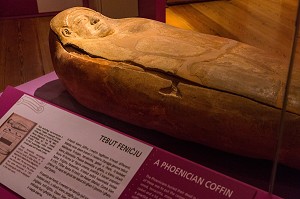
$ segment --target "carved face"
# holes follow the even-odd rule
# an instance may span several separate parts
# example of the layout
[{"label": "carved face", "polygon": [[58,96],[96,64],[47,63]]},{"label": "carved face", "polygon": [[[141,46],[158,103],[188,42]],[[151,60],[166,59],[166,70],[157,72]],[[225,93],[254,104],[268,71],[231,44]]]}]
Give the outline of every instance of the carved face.
[{"label": "carved face", "polygon": [[86,39],[89,39],[103,37],[107,36],[113,33],[114,32],[113,30],[106,22],[107,19],[99,13],[93,11],[85,10],[76,10],[76,11],[69,13],[69,14],[66,18],[67,27],[62,28],[62,34],[66,37],[78,37]]}]

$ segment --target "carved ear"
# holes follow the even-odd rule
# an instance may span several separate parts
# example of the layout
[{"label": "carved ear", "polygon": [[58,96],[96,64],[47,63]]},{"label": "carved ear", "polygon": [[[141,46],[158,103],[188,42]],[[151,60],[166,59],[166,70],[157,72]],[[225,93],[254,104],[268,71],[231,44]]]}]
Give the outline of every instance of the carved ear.
[{"label": "carved ear", "polygon": [[61,32],[65,37],[69,37],[73,36],[74,33],[68,28],[61,28]]}]

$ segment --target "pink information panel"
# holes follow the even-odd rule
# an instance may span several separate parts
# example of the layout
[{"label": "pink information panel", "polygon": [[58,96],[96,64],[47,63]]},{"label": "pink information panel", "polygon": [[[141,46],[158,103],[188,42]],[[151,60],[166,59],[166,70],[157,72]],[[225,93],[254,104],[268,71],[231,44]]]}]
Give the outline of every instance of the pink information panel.
[{"label": "pink information panel", "polygon": [[8,87],[3,93],[0,99],[0,196],[5,199],[16,198],[63,198],[108,199],[112,198],[133,199],[256,199],[278,199],[278,197],[190,161],[124,134],[108,127],[58,107],[36,98],[12,87]]}]

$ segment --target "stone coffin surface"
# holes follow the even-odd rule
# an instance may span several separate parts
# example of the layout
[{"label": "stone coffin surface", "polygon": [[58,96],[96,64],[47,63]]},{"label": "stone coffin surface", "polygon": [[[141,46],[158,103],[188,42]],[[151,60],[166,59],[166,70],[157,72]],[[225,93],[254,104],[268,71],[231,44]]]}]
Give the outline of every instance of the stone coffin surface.
[{"label": "stone coffin surface", "polygon": [[[151,20],[137,18],[125,19],[109,19],[99,14],[99,18],[109,24],[113,31],[100,38],[84,38],[77,36],[68,40],[60,30],[59,26],[71,12],[67,11],[56,16],[52,21],[49,41],[55,71],[73,97],[80,103],[89,108],[133,124],[147,128],[154,129],[181,139],[189,140],[222,150],[246,156],[268,159],[273,159],[275,151],[286,78],[287,68],[275,57],[254,47],[228,39],[179,29]],[[300,168],[300,147],[299,88],[291,86],[290,104],[287,108],[284,138],[279,162],[293,167]],[[84,17],[89,14],[90,10],[83,10]],[[68,38],[72,33],[68,30]]]}]

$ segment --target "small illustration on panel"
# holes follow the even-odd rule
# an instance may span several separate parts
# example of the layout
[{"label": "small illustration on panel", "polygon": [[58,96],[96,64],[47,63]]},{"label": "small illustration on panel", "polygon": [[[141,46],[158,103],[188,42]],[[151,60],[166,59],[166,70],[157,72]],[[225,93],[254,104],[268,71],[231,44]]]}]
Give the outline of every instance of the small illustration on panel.
[{"label": "small illustration on panel", "polygon": [[36,123],[15,113],[14,113],[10,115],[10,116],[0,127],[0,165],[4,160],[17,146],[29,132],[33,129],[36,124]]}]

